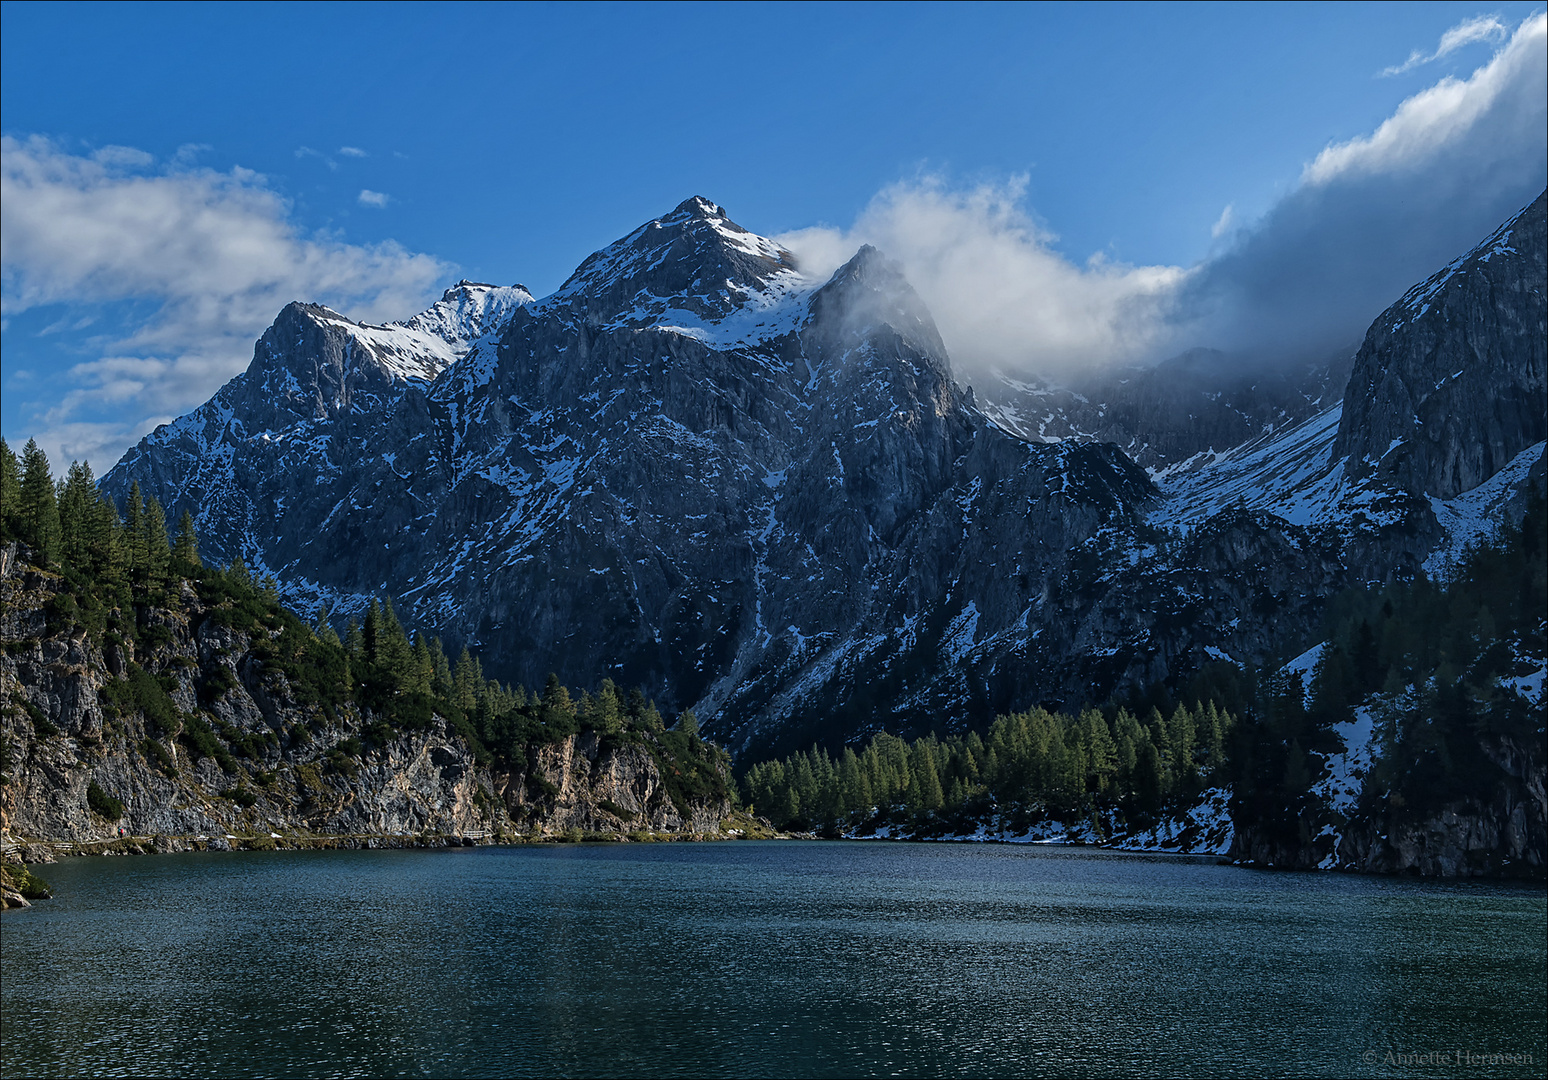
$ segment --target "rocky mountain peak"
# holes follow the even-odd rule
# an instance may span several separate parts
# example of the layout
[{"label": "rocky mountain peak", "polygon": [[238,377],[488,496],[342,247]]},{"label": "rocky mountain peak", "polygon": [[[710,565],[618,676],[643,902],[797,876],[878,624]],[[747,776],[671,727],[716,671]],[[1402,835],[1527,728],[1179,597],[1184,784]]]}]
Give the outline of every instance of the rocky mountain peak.
[{"label": "rocky mountain peak", "polygon": [[1544,311],[1548,286],[1548,195],[1546,191],[1487,239],[1407,293],[1374,321],[1356,357],[1334,450],[1349,459],[1349,475],[1358,478],[1378,474],[1410,492],[1448,499],[1477,486],[1548,435],[1548,320]]},{"label": "rocky mountain peak", "polygon": [[[373,595],[393,595],[406,622],[476,651],[500,678],[540,686],[548,673],[643,686],[667,708],[694,707],[710,730],[746,749],[845,738],[863,730],[976,722],[1029,701],[1085,701],[1229,659],[1256,664],[1320,626],[1323,599],[1355,581],[1385,580],[1427,559],[1460,510],[1350,484],[1332,444],[1345,368],[1329,360],[1276,379],[1208,351],[1113,376],[1097,398],[1071,388],[1021,387],[1018,401],[971,408],[953,381],[945,347],[923,302],[884,253],[865,246],[824,284],[802,276],[787,252],[695,197],[591,256],[556,295],[534,303],[526,291],[463,281],[420,318],[370,327],[318,306],[291,305],[260,342],[253,367],[201,408],[148,436],[102,483],[120,501],[133,481],[175,515],[193,511],[206,555],[274,574],[298,610],[358,614]],[[1542,242],[1522,222],[1432,291],[1443,307],[1408,304],[1401,341],[1378,325],[1361,356],[1370,416],[1349,428],[1374,439],[1393,418],[1463,448],[1504,439],[1492,462],[1542,427]],[[1461,427],[1423,411],[1438,365],[1472,396],[1447,399]],[[1523,395],[1524,406],[1488,402],[1490,388]],[[1516,473],[1495,465],[1502,498]],[[1511,427],[1512,407],[1536,413]]]},{"label": "rocky mountain peak", "polygon": [[715,204],[697,195],[590,256],[545,304],[569,309],[580,321],[596,326],[642,327],[666,322],[717,323],[750,304],[767,306],[792,290],[811,287],[797,270],[793,255],[782,247],[737,225]]},{"label": "rocky mountain peak", "polygon": [[507,287],[469,281],[465,279],[445,291],[441,299],[425,311],[405,321],[388,324],[389,329],[398,327],[447,342],[458,359],[468,352],[478,338],[496,331],[504,325],[515,310],[534,301],[525,286],[519,284]]},{"label": "rocky mountain peak", "polygon": [[812,329],[806,334],[810,348],[825,361],[865,343],[894,337],[898,344],[949,377],[951,363],[930,312],[897,265],[867,243],[811,297]]}]

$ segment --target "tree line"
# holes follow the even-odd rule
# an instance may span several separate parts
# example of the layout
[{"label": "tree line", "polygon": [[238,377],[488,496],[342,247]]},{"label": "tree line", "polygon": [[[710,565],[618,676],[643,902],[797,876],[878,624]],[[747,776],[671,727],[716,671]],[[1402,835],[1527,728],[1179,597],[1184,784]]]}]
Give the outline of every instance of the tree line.
[{"label": "tree line", "polygon": [[819,748],[751,766],[742,779],[743,799],[778,826],[835,832],[867,822],[967,827],[994,814],[1026,824],[1047,816],[1100,820],[1114,812],[1125,819],[1148,820],[1170,806],[1193,803],[1203,790],[1226,781],[1226,747],[1235,720],[1212,704],[1197,704],[1191,709],[1178,704],[1167,717],[1155,708],[1142,720],[1123,708],[1064,714],[1039,708],[998,717],[984,735],[974,732],[942,739],[932,734],[910,741],[885,733],[877,734],[859,751],[847,746],[836,757]]}]

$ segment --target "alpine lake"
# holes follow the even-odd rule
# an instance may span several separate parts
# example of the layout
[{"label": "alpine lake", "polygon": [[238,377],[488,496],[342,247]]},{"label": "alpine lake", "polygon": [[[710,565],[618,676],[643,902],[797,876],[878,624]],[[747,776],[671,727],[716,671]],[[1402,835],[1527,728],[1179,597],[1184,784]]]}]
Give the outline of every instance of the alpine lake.
[{"label": "alpine lake", "polygon": [[543,845],[426,851],[245,852],[74,859],[39,868],[57,897],[3,916],[3,1075],[228,1076],[1543,1076],[1548,1007],[1548,903],[1543,886],[1247,870],[1206,860],[1052,846],[776,841],[708,843]]}]

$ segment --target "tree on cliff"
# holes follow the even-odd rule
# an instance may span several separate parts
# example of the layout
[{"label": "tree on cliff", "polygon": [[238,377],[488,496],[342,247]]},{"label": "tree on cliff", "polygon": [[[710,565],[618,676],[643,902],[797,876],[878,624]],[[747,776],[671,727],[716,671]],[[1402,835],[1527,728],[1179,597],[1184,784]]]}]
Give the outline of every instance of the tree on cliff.
[{"label": "tree on cliff", "polygon": [[22,469],[17,502],[17,518],[18,538],[33,549],[41,566],[50,567],[56,564],[59,554],[60,525],[55,488],[46,455],[30,438],[24,449],[21,461]]},{"label": "tree on cliff", "polygon": [[20,526],[19,504],[20,500],[20,468],[15,455],[6,441],[0,438],[0,544],[6,544],[18,538]]},{"label": "tree on cliff", "polygon": [[176,537],[172,549],[173,566],[180,572],[201,567],[202,563],[198,550],[198,543],[193,518],[188,511],[184,510],[179,520]]}]

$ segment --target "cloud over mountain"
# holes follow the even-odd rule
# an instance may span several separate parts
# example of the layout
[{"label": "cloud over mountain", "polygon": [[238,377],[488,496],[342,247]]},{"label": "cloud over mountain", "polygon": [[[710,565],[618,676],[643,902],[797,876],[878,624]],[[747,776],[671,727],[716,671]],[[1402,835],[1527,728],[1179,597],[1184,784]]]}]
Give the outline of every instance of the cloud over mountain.
[{"label": "cloud over mountain", "polygon": [[[118,331],[92,343],[97,354],[63,373],[73,386],[43,418],[39,440],[52,455],[109,459],[155,424],[206,399],[216,388],[247,365],[254,340],[281,306],[295,299],[317,300],[365,319],[397,318],[423,307],[450,267],[432,256],[410,252],[395,244],[355,245],[326,234],[305,235],[292,223],[289,204],[260,175],[240,168],[225,174],[176,164],[160,168],[150,154],[121,146],[77,155],[44,138],[5,138],[0,146],[0,236],[6,317],[53,304],[69,310],[117,303],[133,313]],[[89,414],[111,406],[114,419]]]},{"label": "cloud over mountain", "polygon": [[1405,100],[1373,133],[1325,148],[1304,170],[1297,188],[1192,275],[1180,293],[1174,316],[1183,335],[1213,346],[1272,355],[1330,348],[1356,339],[1370,319],[1415,281],[1456,256],[1532,200],[1548,182],[1548,20],[1540,14],[1526,20],[1492,59],[1465,79],[1447,77]]},{"label": "cloud over mountain", "polygon": [[[1065,257],[1021,205],[1022,181],[956,191],[937,178],[895,185],[878,194],[850,228],[808,228],[779,238],[818,274],[842,261],[862,243],[872,243],[900,262],[935,316],[961,376],[994,368],[1057,376],[1103,364],[1147,360],[1199,344],[1270,359],[1319,352],[1354,341],[1374,315],[1412,283],[1458,254],[1530,201],[1548,182],[1548,72],[1545,68],[1545,16],[1526,19],[1489,61],[1463,80],[1449,76],[1407,99],[1371,134],[1326,147],[1305,168],[1294,189],[1257,221],[1238,225],[1229,207],[1214,229],[1220,247],[1195,268],[1118,265],[1096,257],[1082,264]],[[1462,24],[1441,42],[1486,40],[1485,27]]]}]

